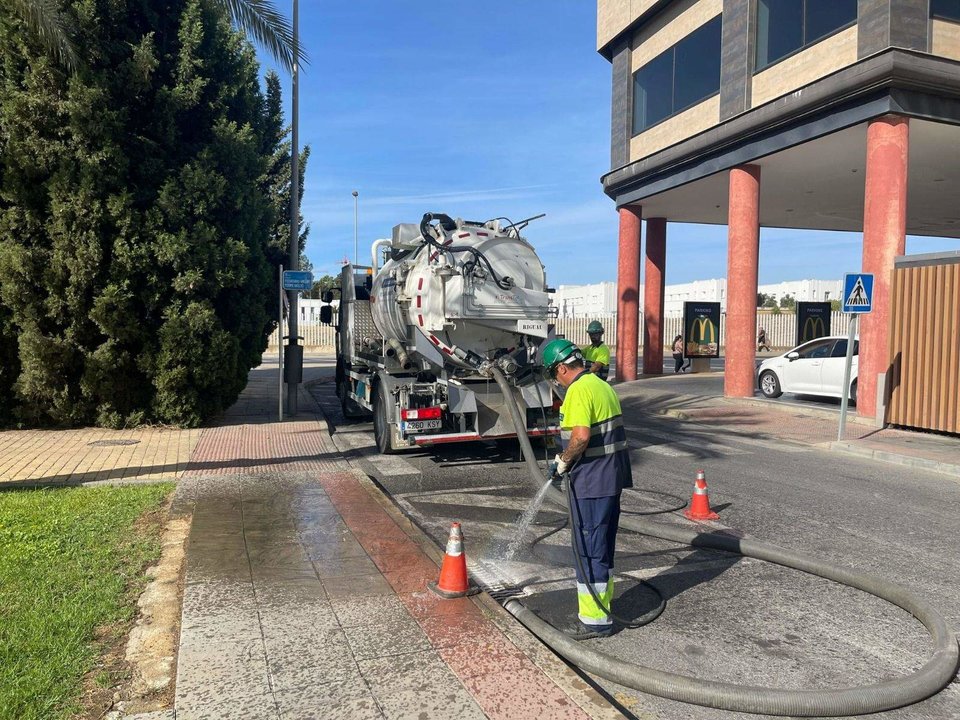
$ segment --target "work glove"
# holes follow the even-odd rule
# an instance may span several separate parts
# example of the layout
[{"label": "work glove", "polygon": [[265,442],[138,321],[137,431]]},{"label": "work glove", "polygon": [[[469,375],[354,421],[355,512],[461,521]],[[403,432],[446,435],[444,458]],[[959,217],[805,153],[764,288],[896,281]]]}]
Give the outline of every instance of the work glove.
[{"label": "work glove", "polygon": [[556,474],[561,476],[566,474],[569,470],[570,466],[567,462],[563,460],[561,454],[557,454],[554,460],[553,465],[555,469]]}]

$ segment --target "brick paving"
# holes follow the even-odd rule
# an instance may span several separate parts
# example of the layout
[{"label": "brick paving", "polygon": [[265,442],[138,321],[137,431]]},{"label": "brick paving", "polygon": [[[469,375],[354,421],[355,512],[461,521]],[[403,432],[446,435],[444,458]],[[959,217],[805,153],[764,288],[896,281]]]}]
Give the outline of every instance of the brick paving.
[{"label": "brick paving", "polygon": [[340,466],[340,455],[322,448],[316,437],[326,432],[325,426],[315,420],[282,422],[228,427],[224,426],[206,429],[196,446],[184,473],[184,477],[193,477],[206,474],[245,474],[261,472],[294,472],[331,470]]},{"label": "brick paving", "polygon": [[69,430],[29,430],[0,432],[0,485],[74,485],[84,483],[149,482],[176,481],[186,469],[189,459],[203,432],[199,429],[184,430],[164,427],[146,427],[128,430],[113,430],[98,428],[85,428]]}]

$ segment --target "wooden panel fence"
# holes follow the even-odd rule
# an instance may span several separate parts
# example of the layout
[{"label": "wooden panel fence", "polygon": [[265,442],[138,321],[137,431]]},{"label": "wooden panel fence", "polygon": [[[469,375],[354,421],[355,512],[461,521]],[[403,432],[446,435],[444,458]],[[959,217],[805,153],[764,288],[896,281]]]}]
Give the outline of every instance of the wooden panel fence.
[{"label": "wooden panel fence", "polygon": [[[769,314],[763,313],[758,316],[757,328],[761,327],[765,329],[770,347],[776,349],[789,349],[795,345],[796,333],[796,315],[792,313]],[[616,315],[578,318],[558,318],[556,332],[582,346],[590,342],[585,329],[592,320],[599,320],[605,328],[605,341],[612,347],[616,347]],[[334,346],[334,331],[330,326],[309,322],[301,322],[298,327],[300,335],[304,337],[304,346],[318,350],[332,350]],[[664,341],[666,347],[671,347],[674,336],[681,334],[682,318],[678,316],[669,316],[664,319]],[[833,312],[831,316],[831,335],[845,335],[848,327],[847,316],[840,312]],[[269,347],[276,348],[278,335],[275,329],[269,339]],[[639,337],[642,346],[642,315]],[[287,334],[286,323],[283,335]],[[723,326],[725,315],[721,321]]]},{"label": "wooden panel fence", "polygon": [[887,379],[889,391],[886,420],[895,425],[960,434],[960,254],[920,260],[904,258],[896,263],[893,277],[890,334],[890,368]]}]

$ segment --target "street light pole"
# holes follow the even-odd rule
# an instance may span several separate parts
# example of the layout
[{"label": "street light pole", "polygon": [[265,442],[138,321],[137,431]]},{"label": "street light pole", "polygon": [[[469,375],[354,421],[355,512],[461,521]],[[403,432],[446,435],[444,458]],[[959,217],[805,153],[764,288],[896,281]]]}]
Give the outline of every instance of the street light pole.
[{"label": "street light pole", "polygon": [[[298,155],[299,67],[299,0],[293,0],[292,30],[293,34],[292,99],[291,174],[290,207],[290,231],[288,268],[295,271],[299,269],[299,159]],[[298,349],[291,353],[289,349],[299,344],[298,331],[298,290],[289,290],[289,318],[288,325],[289,343],[287,363],[290,365],[287,385],[288,393],[287,404],[289,417],[293,417],[297,415],[298,381],[302,366],[302,357]]]},{"label": "street light pole", "polygon": [[358,193],[355,189],[352,193],[354,200],[355,211],[354,218],[354,238],[355,242],[354,265],[358,264]]}]

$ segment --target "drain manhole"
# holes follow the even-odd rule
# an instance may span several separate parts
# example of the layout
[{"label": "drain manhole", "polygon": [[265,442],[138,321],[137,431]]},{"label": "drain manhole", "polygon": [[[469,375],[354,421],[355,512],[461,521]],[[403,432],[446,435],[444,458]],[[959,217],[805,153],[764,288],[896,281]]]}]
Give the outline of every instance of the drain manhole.
[{"label": "drain manhole", "polygon": [[109,440],[101,440],[89,442],[88,446],[100,447],[121,446],[126,446],[138,444],[141,441],[132,439],[113,439]]}]

